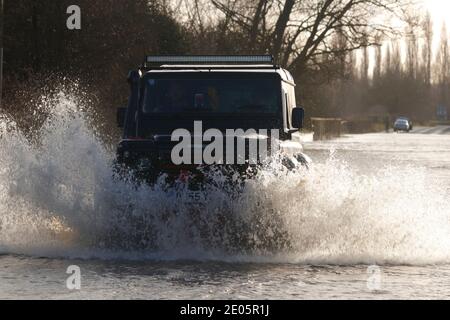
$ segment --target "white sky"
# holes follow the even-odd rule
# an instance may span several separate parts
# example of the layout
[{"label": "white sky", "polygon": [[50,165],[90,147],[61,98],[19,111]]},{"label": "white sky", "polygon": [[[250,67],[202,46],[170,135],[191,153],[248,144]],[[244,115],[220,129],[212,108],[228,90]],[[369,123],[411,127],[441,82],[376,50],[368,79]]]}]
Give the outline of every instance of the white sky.
[{"label": "white sky", "polygon": [[[445,21],[447,25],[447,29],[450,37],[450,0],[418,0],[416,3],[425,11],[429,11],[432,18],[434,30],[434,45],[433,43],[434,50],[437,50],[440,40],[440,36],[443,22]],[[369,72],[371,73],[373,70],[375,61],[374,60],[374,50],[372,47],[369,51],[369,56],[370,60],[369,65]],[[405,43],[400,43],[400,48],[403,55],[403,59],[405,59]]]},{"label": "white sky", "polygon": [[438,33],[440,31],[443,21],[446,21],[448,27],[450,24],[450,0],[422,0],[424,6],[430,13],[435,23],[435,29]]}]

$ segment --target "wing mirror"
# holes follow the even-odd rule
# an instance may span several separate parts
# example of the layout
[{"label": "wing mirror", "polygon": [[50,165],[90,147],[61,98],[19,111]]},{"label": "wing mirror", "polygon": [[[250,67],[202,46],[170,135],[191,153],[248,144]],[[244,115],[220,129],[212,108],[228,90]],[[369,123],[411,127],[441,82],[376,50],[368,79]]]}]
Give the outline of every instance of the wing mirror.
[{"label": "wing mirror", "polygon": [[304,125],[304,121],[305,113],[304,108],[300,107],[295,107],[292,111],[292,119],[291,123],[293,128],[296,129],[302,129]]},{"label": "wing mirror", "polygon": [[127,109],[126,107],[122,107],[117,109],[117,115],[116,122],[117,120],[117,125],[119,128],[123,128],[125,123],[125,120]]}]

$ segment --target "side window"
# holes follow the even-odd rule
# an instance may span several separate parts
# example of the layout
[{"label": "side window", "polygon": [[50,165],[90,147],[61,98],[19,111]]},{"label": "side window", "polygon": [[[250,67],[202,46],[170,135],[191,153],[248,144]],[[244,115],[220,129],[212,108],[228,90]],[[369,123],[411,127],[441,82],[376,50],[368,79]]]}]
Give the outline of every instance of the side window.
[{"label": "side window", "polygon": [[155,79],[148,79],[144,90],[143,112],[145,113],[149,113],[153,111],[154,111],[155,105],[156,96],[155,95],[156,83]]},{"label": "side window", "polygon": [[290,86],[289,91],[288,90],[289,94],[290,108],[292,112],[292,109],[296,107],[296,101],[295,92],[295,88],[294,86]]},{"label": "side window", "polygon": [[287,106],[288,122],[288,126],[291,127],[291,123],[292,111],[296,106],[295,95],[295,91],[294,86],[290,85],[289,84],[287,91]]},{"label": "side window", "polygon": [[287,127],[290,128],[291,116],[290,104],[290,100],[289,93],[287,92],[285,92],[285,103],[286,115],[286,119]]}]

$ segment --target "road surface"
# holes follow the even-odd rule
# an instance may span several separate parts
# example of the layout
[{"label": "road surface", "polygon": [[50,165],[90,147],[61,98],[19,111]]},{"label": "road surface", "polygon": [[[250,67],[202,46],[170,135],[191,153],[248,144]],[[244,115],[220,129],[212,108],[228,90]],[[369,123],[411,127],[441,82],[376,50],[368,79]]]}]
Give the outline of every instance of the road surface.
[{"label": "road surface", "polygon": [[[363,135],[350,135],[331,141],[306,143],[306,151],[316,163],[308,174],[288,179],[280,177],[258,191],[271,197],[277,213],[286,221],[286,229],[292,240],[292,248],[272,253],[208,254],[201,250],[170,250],[170,254],[151,255],[146,252],[99,251],[76,242],[63,248],[39,235],[20,234],[20,226],[10,226],[19,237],[0,236],[0,298],[37,299],[51,298],[66,299],[125,299],[129,298],[158,299],[387,299],[405,298],[447,299],[450,294],[450,141],[450,127],[418,128],[409,134],[380,133]],[[70,290],[66,287],[67,267],[77,265],[81,272],[81,290]],[[178,234],[188,227],[179,220]],[[30,194],[30,201],[41,195]]]}]

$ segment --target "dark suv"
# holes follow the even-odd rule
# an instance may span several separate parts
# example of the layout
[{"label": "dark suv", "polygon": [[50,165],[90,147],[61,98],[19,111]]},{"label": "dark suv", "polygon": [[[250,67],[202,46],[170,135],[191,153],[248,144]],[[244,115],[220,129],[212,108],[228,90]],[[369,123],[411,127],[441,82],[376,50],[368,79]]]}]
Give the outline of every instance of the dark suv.
[{"label": "dark suv", "polygon": [[[259,56],[148,56],[143,66],[129,73],[128,80],[131,90],[127,108],[118,109],[117,118],[119,127],[123,128],[123,135],[118,147],[118,162],[122,168],[133,169],[134,173],[150,182],[154,181],[163,172],[176,179],[188,175],[196,175],[210,165],[238,168],[243,172],[251,165],[259,164],[272,154],[274,148],[280,150],[290,165],[308,164],[310,160],[302,151],[301,136],[299,130],[303,127],[304,109],[296,106],[294,79],[288,71],[274,64],[272,56],[263,55]],[[251,158],[252,138],[259,141],[254,145],[267,147],[268,152],[258,152],[256,159]],[[208,152],[213,161],[200,157]],[[181,135],[185,140],[184,149],[180,147]],[[243,142],[239,150],[230,146],[239,145],[239,141]],[[186,140],[192,143],[186,147]],[[278,141],[275,147],[274,140]]]}]

